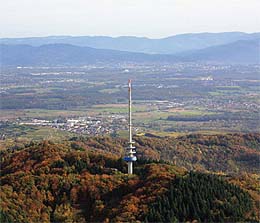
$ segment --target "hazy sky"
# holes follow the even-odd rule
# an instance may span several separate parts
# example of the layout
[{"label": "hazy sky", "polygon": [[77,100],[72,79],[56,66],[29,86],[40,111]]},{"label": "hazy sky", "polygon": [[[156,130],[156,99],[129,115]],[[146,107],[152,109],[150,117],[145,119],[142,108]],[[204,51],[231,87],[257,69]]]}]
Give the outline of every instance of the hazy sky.
[{"label": "hazy sky", "polygon": [[260,0],[0,0],[0,37],[7,37],[41,36],[56,35],[107,35],[112,36],[131,35],[153,37],[163,37],[181,33],[202,32],[212,32],[233,31],[256,32],[260,31]]}]

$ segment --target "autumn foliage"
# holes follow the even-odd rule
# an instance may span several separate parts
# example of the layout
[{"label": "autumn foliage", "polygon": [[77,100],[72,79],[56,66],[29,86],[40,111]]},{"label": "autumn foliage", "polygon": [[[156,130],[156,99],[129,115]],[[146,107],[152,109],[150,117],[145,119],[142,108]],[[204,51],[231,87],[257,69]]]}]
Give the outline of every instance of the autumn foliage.
[{"label": "autumn foliage", "polygon": [[[1,222],[121,222],[126,221],[135,222],[154,221],[164,210],[158,213],[150,212],[158,205],[162,205],[172,190],[178,190],[179,196],[185,196],[180,194],[187,193],[180,189],[178,182],[182,179],[184,185],[188,176],[188,169],[198,164],[204,172],[212,169],[225,171],[220,166],[206,163],[206,155],[209,159],[216,160],[221,159],[221,154],[216,155],[221,149],[240,171],[243,167],[251,175],[256,168],[253,162],[259,153],[258,149],[259,139],[254,135],[245,137],[240,135],[232,136],[227,135],[222,138],[218,136],[191,136],[179,138],[173,138],[157,139],[145,137],[136,138],[138,151],[138,161],[135,165],[135,175],[130,176],[126,175],[126,164],[122,159],[123,149],[126,143],[124,139],[114,139],[106,137],[94,138],[76,138],[60,143],[45,141],[38,143],[32,142],[20,148],[6,150],[1,152],[1,189],[0,194],[1,200],[0,204]],[[240,208],[239,220],[250,219],[257,219],[256,213],[257,209],[252,201],[256,196],[244,181],[235,178],[223,176],[220,181],[218,176],[210,175],[213,183],[210,187],[217,187],[218,194],[226,191],[230,194],[236,193],[240,200],[246,198],[242,202],[234,203],[220,199],[221,207]],[[197,216],[189,216],[186,206],[182,211],[180,207],[178,215],[173,214],[171,220],[203,220],[198,209]],[[215,206],[218,202],[212,201],[212,220],[220,213],[224,220],[232,220],[232,214]],[[186,186],[192,198],[196,188],[202,183],[196,178],[192,181],[193,187]],[[171,164],[173,155],[176,155],[180,160],[176,163],[184,168]],[[175,200],[172,204],[179,208],[181,200]],[[207,202],[208,197],[199,197],[199,202]],[[238,185],[233,187],[228,182]],[[199,145],[200,151],[195,147]],[[242,138],[239,142],[236,138]],[[240,189],[239,185],[246,190]],[[160,160],[164,158],[167,162]]]}]

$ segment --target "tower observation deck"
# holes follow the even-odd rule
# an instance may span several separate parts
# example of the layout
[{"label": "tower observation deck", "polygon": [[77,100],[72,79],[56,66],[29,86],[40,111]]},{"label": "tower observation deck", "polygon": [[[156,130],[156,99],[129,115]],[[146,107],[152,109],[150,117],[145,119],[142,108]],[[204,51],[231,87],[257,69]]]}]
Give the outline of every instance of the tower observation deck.
[{"label": "tower observation deck", "polygon": [[128,174],[133,174],[133,161],[134,163],[137,159],[137,158],[134,154],[136,153],[133,140],[132,139],[132,94],[131,96],[132,90],[132,85],[131,80],[128,80],[128,92],[129,102],[128,109],[129,109],[128,113],[129,117],[128,116],[129,134],[129,139],[126,155],[124,158],[124,159],[128,164]]}]

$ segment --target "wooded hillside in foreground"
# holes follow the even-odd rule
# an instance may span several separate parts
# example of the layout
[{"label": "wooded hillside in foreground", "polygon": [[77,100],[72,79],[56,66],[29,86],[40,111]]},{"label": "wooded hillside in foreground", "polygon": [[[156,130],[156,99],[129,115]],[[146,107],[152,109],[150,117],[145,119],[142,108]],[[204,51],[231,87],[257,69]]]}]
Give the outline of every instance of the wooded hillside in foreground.
[{"label": "wooded hillside in foreground", "polygon": [[[259,220],[257,203],[260,195],[257,191],[258,179],[254,178],[257,168],[256,160],[259,156],[259,134],[242,135],[214,136],[187,136],[179,138],[165,138],[161,139],[144,137],[136,138],[139,156],[139,160],[135,165],[135,175],[129,176],[125,174],[127,166],[121,158],[126,140],[107,138],[76,138],[60,143],[55,143],[48,141],[23,145],[14,149],[1,152],[1,203],[1,222],[120,222],[124,221],[143,222],[162,222],[191,221],[214,222],[219,221],[230,222]],[[228,170],[229,176],[221,176],[205,173],[212,169],[224,172],[227,167],[223,168],[212,161],[220,161],[224,156],[231,160],[235,166],[233,171]],[[168,151],[168,161],[172,154],[177,154],[179,160],[177,164],[183,163],[185,167],[196,166],[196,162],[202,165],[202,172],[189,172],[186,168],[178,167],[159,159],[167,156]],[[212,164],[208,159],[209,165],[203,163],[206,158],[211,159]],[[229,175],[239,172],[240,176]],[[194,159],[199,153],[200,157]],[[247,157],[242,161],[241,157]],[[197,152],[198,144],[200,151]],[[154,159],[158,161],[148,161]]]}]

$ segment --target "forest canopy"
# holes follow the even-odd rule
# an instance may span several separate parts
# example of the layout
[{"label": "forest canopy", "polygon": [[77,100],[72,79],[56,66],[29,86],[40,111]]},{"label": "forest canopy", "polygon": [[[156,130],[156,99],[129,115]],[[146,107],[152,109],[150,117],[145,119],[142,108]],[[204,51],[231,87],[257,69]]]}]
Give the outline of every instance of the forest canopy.
[{"label": "forest canopy", "polygon": [[[187,165],[193,161],[188,159],[186,144],[191,145],[200,141],[201,149],[210,148],[207,144],[210,140],[212,145],[216,144],[215,151],[221,143],[220,148],[227,148],[232,152],[232,136],[226,136],[226,138],[198,136],[194,135],[175,139],[157,139],[144,137],[135,138],[140,152],[138,161],[135,166],[135,174],[131,176],[126,175],[126,164],[122,159],[122,149],[126,142],[122,139],[113,139],[105,137],[89,138],[76,138],[60,143],[45,141],[39,143],[33,142],[26,144],[19,148],[1,152],[1,190],[0,194],[1,222],[118,222],[126,220],[135,222],[140,221],[155,221],[168,222],[197,220],[198,221],[246,221],[258,219],[256,201],[249,190],[239,186],[239,181],[233,180],[232,185],[229,177],[200,172],[189,172],[186,168],[182,168],[162,160],[153,155],[167,151],[165,145],[180,145],[175,151],[181,153],[182,148],[187,156]],[[240,144],[242,145],[240,149],[253,154],[259,152],[254,148],[258,142],[253,134],[252,136],[241,136]],[[150,153],[144,152],[151,147]],[[251,138],[249,145],[247,138]],[[146,155],[151,159],[145,159]],[[236,135],[236,139],[240,136]]]}]

